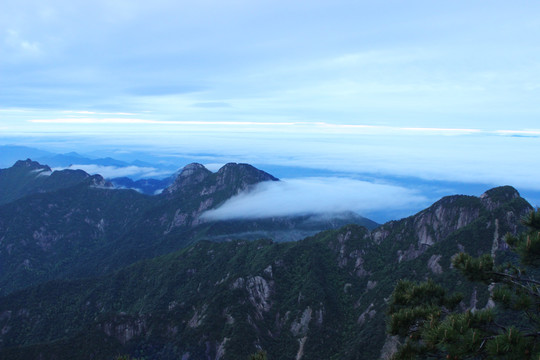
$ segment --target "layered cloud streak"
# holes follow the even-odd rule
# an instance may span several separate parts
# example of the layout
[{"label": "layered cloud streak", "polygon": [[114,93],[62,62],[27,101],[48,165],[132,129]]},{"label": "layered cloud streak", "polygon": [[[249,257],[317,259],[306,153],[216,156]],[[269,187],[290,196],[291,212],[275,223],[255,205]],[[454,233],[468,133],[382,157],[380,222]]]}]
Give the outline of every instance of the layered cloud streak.
[{"label": "layered cloud streak", "polygon": [[[164,172],[152,167],[142,167],[133,165],[122,167],[91,164],[75,164],[68,167],[66,169],[79,169],[91,174],[99,174],[108,179],[110,178],[123,177],[130,177],[135,179],[140,178],[157,178],[166,176],[171,174]],[[52,170],[63,170],[67,167],[60,167],[59,168],[55,168]]]},{"label": "layered cloud streak", "polygon": [[414,207],[420,208],[428,203],[427,199],[420,195],[416,191],[392,185],[374,183],[346,178],[331,177],[327,178],[315,177],[317,178],[288,179],[278,182],[264,182],[259,184],[251,191],[240,194],[230,199],[218,208],[208,211],[202,215],[203,219],[210,220],[219,220],[261,218],[300,215],[335,213],[350,211],[356,212],[363,215],[391,208],[395,210]]}]

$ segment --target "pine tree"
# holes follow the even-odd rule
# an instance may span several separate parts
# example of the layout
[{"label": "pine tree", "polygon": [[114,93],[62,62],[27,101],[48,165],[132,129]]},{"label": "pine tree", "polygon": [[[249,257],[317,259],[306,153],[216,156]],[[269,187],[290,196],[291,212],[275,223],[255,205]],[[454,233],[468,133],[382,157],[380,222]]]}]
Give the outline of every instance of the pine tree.
[{"label": "pine tree", "polygon": [[443,287],[430,280],[419,283],[402,280],[396,286],[390,300],[388,311],[388,332],[392,335],[398,335],[405,341],[394,355],[394,359],[413,359],[422,358],[433,359],[531,359],[540,360],[540,282],[527,272],[540,269],[540,210],[536,209],[522,222],[530,229],[519,236],[507,235],[505,239],[511,250],[519,255],[520,266],[510,263],[497,265],[491,255],[485,255],[475,258],[462,252],[452,260],[453,265],[470,281],[483,283],[492,286],[492,299],[496,305],[494,308],[471,311],[462,311],[458,305],[462,298],[459,294],[449,295]]},{"label": "pine tree", "polygon": [[267,355],[266,351],[262,350],[258,350],[256,353],[252,354],[249,356],[249,360],[267,360]]}]

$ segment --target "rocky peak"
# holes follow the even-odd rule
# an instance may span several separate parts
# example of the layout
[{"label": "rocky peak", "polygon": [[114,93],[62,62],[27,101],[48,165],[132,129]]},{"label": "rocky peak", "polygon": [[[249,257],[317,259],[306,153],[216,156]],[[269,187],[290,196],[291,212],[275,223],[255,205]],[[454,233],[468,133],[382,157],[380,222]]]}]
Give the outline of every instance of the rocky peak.
[{"label": "rocky peak", "polygon": [[168,187],[164,192],[170,194],[175,192],[187,186],[191,186],[200,183],[213,173],[205,168],[202,164],[196,163],[192,163],[185,166],[175,180],[173,184]]},{"label": "rocky peak", "polygon": [[241,192],[249,190],[250,187],[264,181],[279,181],[275,177],[248,164],[227,163],[218,172],[213,173],[200,164],[191,164],[185,167],[172,185],[164,191],[165,197],[169,198],[179,196],[183,198],[182,203],[176,208],[174,216],[165,233],[169,233],[173,229],[179,227],[188,225],[195,226],[200,224],[205,221],[199,216],[207,210],[218,206],[227,200]]},{"label": "rocky peak", "polygon": [[501,186],[489,190],[484,193],[480,196],[480,199],[486,208],[491,211],[511,201],[520,197],[519,193],[516,189],[511,186]]},{"label": "rocky peak", "polygon": [[[458,195],[444,197],[428,208],[414,216],[414,222],[418,231],[422,228],[426,231],[429,229],[431,233],[437,233],[444,238],[450,232],[454,231],[467,225],[473,221],[479,216],[480,208],[477,198],[472,196]],[[431,246],[434,242],[431,240],[426,243]]]},{"label": "rocky peak", "polygon": [[16,162],[13,166],[13,168],[18,168],[32,170],[38,170],[51,171],[50,167],[46,165],[42,165],[39,163],[28,158],[28,159],[24,160],[20,160]]},{"label": "rocky peak", "polygon": [[[525,200],[521,199],[519,194],[512,186],[502,186],[487,191],[479,197],[462,195],[447,196],[438,201],[428,208],[408,218],[392,223],[385,224],[372,233],[372,237],[378,244],[389,236],[393,237],[393,241],[402,241],[402,247],[397,251],[398,261],[415,259],[436,243],[444,240],[457,231],[479,220],[483,214],[489,214],[498,209],[504,209],[505,214],[503,218],[492,220],[481,228],[488,228],[493,224],[492,230],[497,241],[501,239],[498,227],[503,226],[514,231],[518,229],[512,227],[515,222],[515,218],[520,216],[529,211],[530,206]],[[399,234],[392,235],[394,228],[402,229]],[[417,242],[412,244],[407,241],[412,238]],[[431,263],[436,264],[438,260],[434,257]]]},{"label": "rocky peak", "polygon": [[105,180],[101,175],[97,174],[90,176],[91,187],[92,186],[96,187],[109,188],[113,188],[114,186],[110,182]]},{"label": "rocky peak", "polygon": [[209,171],[202,164],[196,163],[190,163],[183,168],[179,175],[182,178],[186,178],[199,174],[208,173]]},{"label": "rocky peak", "polygon": [[234,184],[238,185],[238,190],[245,190],[250,185],[265,181],[278,181],[280,180],[271,175],[248,164],[238,163],[229,163],[220,168],[217,174],[217,182],[218,186],[226,184]]}]

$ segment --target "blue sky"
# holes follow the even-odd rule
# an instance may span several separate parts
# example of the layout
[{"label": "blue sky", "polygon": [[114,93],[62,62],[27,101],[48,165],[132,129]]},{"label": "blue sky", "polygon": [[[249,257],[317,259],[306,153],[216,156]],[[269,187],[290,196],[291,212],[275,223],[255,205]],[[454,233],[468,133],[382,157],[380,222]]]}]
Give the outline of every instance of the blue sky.
[{"label": "blue sky", "polygon": [[0,16],[0,129],[2,143],[21,143],[62,151],[109,149],[113,151],[141,150],[164,154],[208,153],[216,155],[212,161],[232,161],[299,166],[343,172],[391,176],[416,177],[425,180],[452,181],[498,185],[511,184],[520,189],[540,191],[540,166],[537,154],[540,147],[540,2],[533,1],[214,1],[2,1]]}]

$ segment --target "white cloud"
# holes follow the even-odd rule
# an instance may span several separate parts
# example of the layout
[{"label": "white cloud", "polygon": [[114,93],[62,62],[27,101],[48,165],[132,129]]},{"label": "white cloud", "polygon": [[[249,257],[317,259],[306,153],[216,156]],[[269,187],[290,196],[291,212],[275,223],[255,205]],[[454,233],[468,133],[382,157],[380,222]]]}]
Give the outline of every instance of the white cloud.
[{"label": "white cloud", "polygon": [[540,130],[498,130],[493,133],[495,133],[500,135],[513,136],[540,136]]},{"label": "white cloud", "polygon": [[[27,121],[32,123],[55,124],[94,124],[98,125],[109,124],[129,125],[138,124],[180,126],[189,126],[196,130],[205,130],[210,126],[218,126],[229,127],[235,131],[240,127],[259,128],[269,127],[284,128],[291,132],[306,133],[328,133],[328,132],[349,134],[353,133],[362,134],[410,134],[433,135],[465,135],[477,133],[486,133],[486,130],[467,128],[412,127],[390,126],[386,126],[366,124],[355,124],[303,121],[294,122],[278,121],[273,122],[265,121],[185,121],[144,119],[136,118],[106,118],[70,117],[68,118],[32,119]],[[91,114],[91,112],[76,112],[82,114]]]},{"label": "white cloud", "polygon": [[34,42],[23,41],[20,43],[20,47],[24,50],[31,53],[36,53],[40,51],[39,46],[38,44]]},{"label": "white cloud", "polygon": [[22,54],[33,55],[39,54],[41,51],[39,42],[34,42],[23,39],[18,31],[9,28],[6,32],[5,43],[9,45],[13,49]]},{"label": "white cloud", "polygon": [[50,176],[52,173],[52,171],[47,171],[44,169],[37,169],[32,171],[33,172],[37,174],[37,176]]},{"label": "white cloud", "polygon": [[312,214],[319,214],[352,211],[361,214],[388,209],[396,210],[407,209],[417,206],[421,207],[428,204],[428,200],[413,190],[391,185],[374,183],[346,178],[314,178],[292,179],[276,182],[264,182],[257,185],[252,191],[240,194],[228,200],[219,208],[205,212],[202,217],[208,220],[222,220],[238,218],[260,218]]},{"label": "white cloud", "polygon": [[32,119],[27,121],[34,123],[66,124],[141,124],[164,125],[191,125],[208,126],[215,125],[238,126],[242,126],[246,125],[253,126],[287,126],[296,125],[296,123],[288,122],[271,122],[237,121],[184,121],[162,120],[143,119],[133,118],[84,118],[66,118],[44,119]]},{"label": "white cloud", "polygon": [[133,124],[160,123],[152,120],[129,118],[56,118],[54,119],[33,119],[28,122],[35,123],[63,124]]},{"label": "white cloud", "polygon": [[82,111],[66,110],[61,112],[65,113],[79,115],[116,115],[129,116],[138,115],[134,113],[120,112],[100,112],[81,110]]},{"label": "white cloud", "polygon": [[[93,175],[98,174],[106,178],[124,177],[141,178],[162,177],[170,174],[151,167],[147,167],[129,166],[125,167],[105,166],[93,164],[83,165],[75,164],[67,167],[67,169],[79,169]],[[62,170],[66,168],[54,168],[53,170]]]},{"label": "white cloud", "polygon": [[[419,126],[415,123],[387,124],[381,125],[368,119],[354,122],[304,121],[291,121],[283,125],[273,119],[256,126],[247,121],[171,121],[159,120],[159,125],[130,126],[122,123],[117,125],[117,131],[104,130],[97,125],[90,124],[85,129],[91,136],[82,139],[86,147],[97,146],[115,149],[132,148],[169,154],[209,154],[196,160],[202,163],[245,162],[249,163],[291,166],[351,173],[367,173],[384,176],[412,177],[433,180],[480,183],[490,185],[510,185],[525,189],[540,189],[538,178],[540,170],[531,154],[535,154],[539,147],[539,130],[534,127],[509,123],[497,128],[476,122],[464,126],[446,127],[439,123],[425,124],[434,126]],[[34,118],[36,112],[11,114],[5,118],[22,119],[19,123]],[[41,129],[53,133],[52,124],[33,124],[34,130]],[[79,125],[73,125],[73,133],[80,131]],[[68,141],[77,142],[73,135]]]}]

